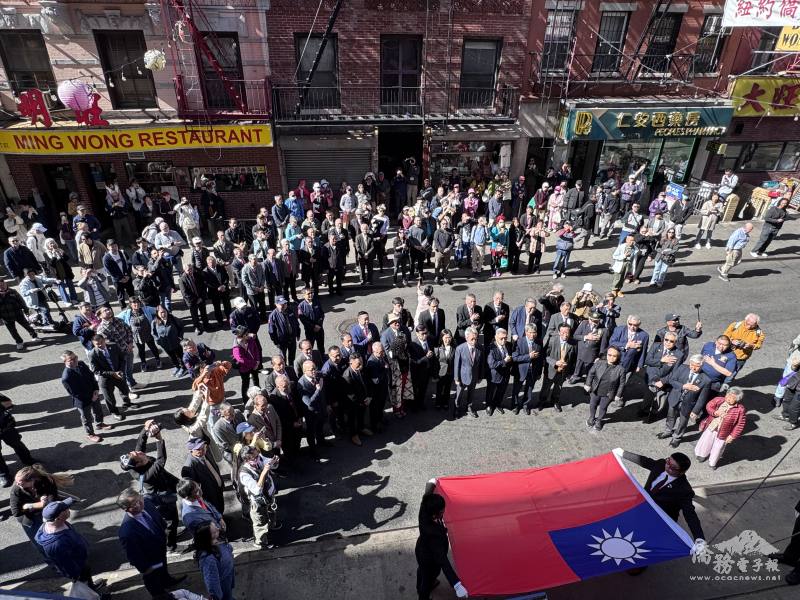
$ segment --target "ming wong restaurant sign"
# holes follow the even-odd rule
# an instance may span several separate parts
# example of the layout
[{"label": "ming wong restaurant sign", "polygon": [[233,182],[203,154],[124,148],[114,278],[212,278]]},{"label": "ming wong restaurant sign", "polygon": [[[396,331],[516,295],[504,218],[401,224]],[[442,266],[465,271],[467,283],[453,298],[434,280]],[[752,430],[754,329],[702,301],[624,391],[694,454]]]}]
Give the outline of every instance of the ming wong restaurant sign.
[{"label": "ming wong restaurant sign", "polygon": [[273,143],[271,126],[267,125],[221,125],[212,127],[187,127],[183,126],[124,129],[27,130],[0,130],[0,152],[11,154],[52,155],[65,155],[107,153],[147,152],[210,147],[271,147]]},{"label": "ming wong restaurant sign", "polygon": [[685,108],[671,107],[669,108],[652,108],[635,110],[614,108],[574,108],[562,119],[561,130],[561,137],[567,141],[575,139],[596,140],[649,139],[656,137],[681,137],[718,136],[723,134],[733,115],[733,109],[729,107],[697,107]]},{"label": "ming wong restaurant sign", "polygon": [[794,26],[800,25],[800,0],[726,0],[724,9],[722,27],[759,27]]}]

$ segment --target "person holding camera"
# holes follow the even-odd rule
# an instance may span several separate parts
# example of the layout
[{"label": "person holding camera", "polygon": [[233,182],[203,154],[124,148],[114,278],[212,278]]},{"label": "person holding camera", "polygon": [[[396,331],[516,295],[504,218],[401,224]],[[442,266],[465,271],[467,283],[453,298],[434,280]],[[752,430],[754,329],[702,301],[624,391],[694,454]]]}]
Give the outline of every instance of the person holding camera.
[{"label": "person holding camera", "polygon": [[37,271],[33,269],[27,269],[23,278],[19,286],[19,291],[29,308],[34,310],[40,315],[44,325],[52,325],[53,323],[48,304],[48,300],[46,291],[49,286],[57,284],[57,280],[52,278],[37,275]]},{"label": "person holding camera", "polygon": [[[166,445],[162,437],[160,424],[152,418],[144,422],[144,427],[140,433],[134,450],[122,455],[120,459],[120,465],[123,471],[127,471],[138,484],[139,492],[144,494],[145,498],[154,504],[162,518],[167,522],[167,547],[172,551],[177,550],[177,530],[179,519],[176,504],[177,499],[176,490],[178,478],[166,469],[167,456]],[[156,440],[156,458],[145,453],[148,439]]]},{"label": "person holding camera", "polygon": [[275,530],[281,528],[276,517],[277,505],[275,499],[276,487],[269,471],[277,468],[279,460],[277,456],[270,458],[263,457],[257,448],[250,446],[245,446],[240,449],[239,457],[241,465],[239,471],[239,482],[248,498],[250,509],[250,517],[252,522],[255,548],[264,549],[275,547],[267,540],[270,529]]}]

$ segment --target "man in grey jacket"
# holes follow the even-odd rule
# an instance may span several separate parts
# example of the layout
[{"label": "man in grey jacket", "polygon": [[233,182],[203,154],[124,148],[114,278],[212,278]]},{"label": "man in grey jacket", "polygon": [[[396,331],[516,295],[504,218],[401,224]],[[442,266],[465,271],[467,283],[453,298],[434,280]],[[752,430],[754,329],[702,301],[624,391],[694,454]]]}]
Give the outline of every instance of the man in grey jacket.
[{"label": "man in grey jacket", "polygon": [[589,372],[584,390],[590,394],[589,417],[586,423],[590,430],[597,432],[601,431],[603,427],[603,421],[608,405],[615,399],[621,399],[625,382],[625,372],[619,361],[621,353],[616,347],[608,347],[606,354],[606,360],[595,362]]}]

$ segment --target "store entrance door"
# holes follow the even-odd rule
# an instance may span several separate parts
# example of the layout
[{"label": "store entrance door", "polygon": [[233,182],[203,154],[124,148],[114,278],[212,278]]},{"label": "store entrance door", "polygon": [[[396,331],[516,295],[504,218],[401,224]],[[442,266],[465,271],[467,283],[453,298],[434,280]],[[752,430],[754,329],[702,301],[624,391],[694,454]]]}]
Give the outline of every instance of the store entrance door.
[{"label": "store entrance door", "polygon": [[49,164],[40,166],[42,178],[34,178],[41,183],[43,181],[46,189],[42,190],[45,194],[50,214],[55,217],[58,217],[59,213],[65,211],[68,203],[70,193],[74,192],[78,192],[78,188],[73,170],[70,164],[67,163],[63,164]]},{"label": "store entrance door", "polygon": [[82,163],[80,167],[88,189],[92,206],[93,213],[101,222],[105,226],[111,226],[106,207],[107,184],[117,180],[117,175],[112,163],[96,163]]},{"label": "store entrance door", "polygon": [[398,168],[402,168],[405,172],[408,165],[403,162],[410,157],[414,158],[418,166],[422,166],[422,146],[423,138],[421,126],[410,130],[403,130],[380,128],[378,138],[379,160],[379,170],[384,172],[387,179],[392,180]]}]

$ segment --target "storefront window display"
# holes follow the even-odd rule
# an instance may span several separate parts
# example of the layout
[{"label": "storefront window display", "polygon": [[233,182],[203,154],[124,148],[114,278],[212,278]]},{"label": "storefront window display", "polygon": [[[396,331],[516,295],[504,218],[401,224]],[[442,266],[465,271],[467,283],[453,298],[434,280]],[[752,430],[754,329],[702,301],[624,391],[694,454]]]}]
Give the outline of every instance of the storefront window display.
[{"label": "storefront window display", "polygon": [[614,141],[609,140],[604,142],[599,162],[598,173],[614,168],[623,179],[629,174],[635,172],[644,162],[649,165],[645,170],[644,175],[648,182],[652,181],[653,174],[657,166],[663,165],[668,172],[672,173],[672,182],[681,183],[687,179],[693,153],[697,138],[676,138],[672,139],[657,139],[634,141],[630,140]]},{"label": "storefront window display", "polygon": [[191,168],[192,178],[191,184],[193,191],[200,191],[207,180],[214,180],[217,192],[246,191],[265,191],[269,189],[266,166],[216,166],[214,167],[195,167]]},{"label": "storefront window display", "polygon": [[175,167],[171,161],[138,161],[136,162],[126,162],[125,166],[128,180],[136,179],[142,188],[151,193],[160,191],[166,187],[189,187],[188,169],[181,167]]},{"label": "storefront window display", "polygon": [[438,182],[451,176],[453,169],[457,169],[460,179],[469,181],[474,180],[479,181],[489,179],[497,173],[499,166],[499,156],[501,144],[496,142],[477,142],[433,141],[431,145],[431,152],[430,173],[434,182]]}]

